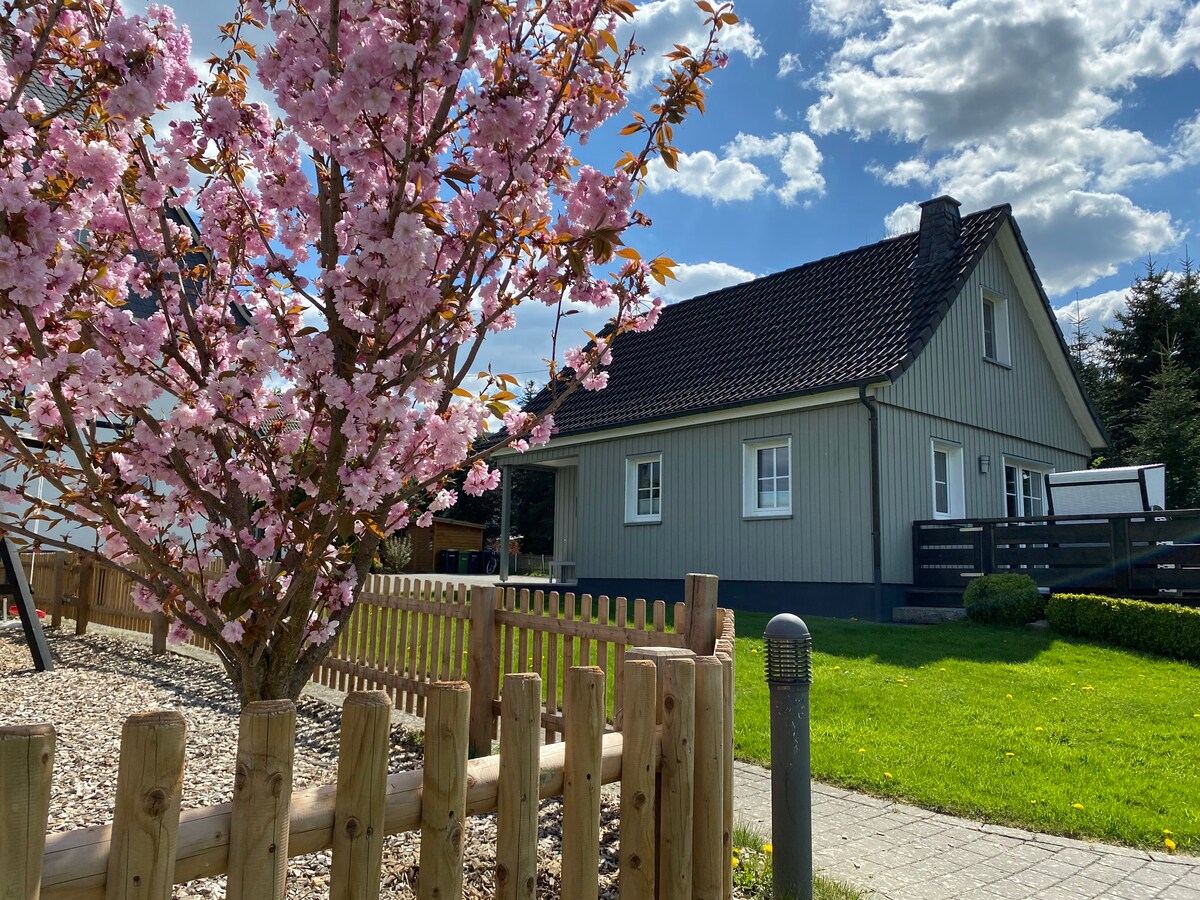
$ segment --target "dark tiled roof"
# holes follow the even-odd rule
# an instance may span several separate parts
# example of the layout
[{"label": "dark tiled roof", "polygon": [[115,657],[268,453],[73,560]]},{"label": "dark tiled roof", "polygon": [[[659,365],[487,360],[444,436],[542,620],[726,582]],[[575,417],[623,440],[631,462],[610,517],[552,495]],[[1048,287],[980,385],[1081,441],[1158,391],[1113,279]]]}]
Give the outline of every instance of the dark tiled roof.
[{"label": "dark tiled roof", "polygon": [[[963,217],[961,237],[945,260],[922,268],[916,265],[918,233],[910,233],[668,306],[654,329],[644,334],[630,333],[616,339],[608,388],[598,392],[577,391],[562,404],[555,417],[560,434],[585,432],[817,392],[899,375],[923,348],[1011,210],[1006,204]],[[532,412],[544,408],[551,398],[545,389],[528,407]]]}]

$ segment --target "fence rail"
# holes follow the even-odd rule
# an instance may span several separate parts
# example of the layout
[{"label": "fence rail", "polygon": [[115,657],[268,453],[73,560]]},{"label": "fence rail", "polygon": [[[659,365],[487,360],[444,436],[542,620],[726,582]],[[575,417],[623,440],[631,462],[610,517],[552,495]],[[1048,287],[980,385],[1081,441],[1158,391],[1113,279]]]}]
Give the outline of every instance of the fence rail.
[{"label": "fence rail", "polygon": [[[54,728],[44,725],[0,728],[0,892],[0,896],[87,899],[120,896],[168,899],[173,884],[227,873],[229,900],[282,900],[288,857],[332,848],[331,897],[378,897],[383,835],[421,830],[421,856],[417,897],[457,900],[463,896],[462,817],[497,811],[496,879],[499,897],[531,896],[538,858],[537,800],[563,796],[562,895],[595,897],[598,883],[599,786],[625,778],[620,840],[622,896],[640,899],[699,896],[729,900],[731,893],[732,666],[713,657],[662,659],[664,690],[659,699],[654,662],[630,659],[622,666],[631,701],[620,734],[604,732],[605,678],[599,667],[572,666],[563,680],[567,707],[566,742],[538,748],[540,679],[535,673],[506,675],[500,755],[467,761],[471,689],[461,682],[438,682],[427,691],[426,759],[438,762],[419,771],[386,773],[390,699],[380,692],[352,692],[344,704],[337,784],[291,792],[295,707],[283,700],[248,704],[241,716],[234,801],[223,805],[180,811],[185,746],[183,714],[172,711],[131,716],[123,728],[113,818],[109,825],[46,835],[55,744]],[[720,814],[693,817],[692,797],[700,797]],[[661,802],[656,800],[655,770],[660,774]]]},{"label": "fence rail", "polygon": [[[732,629],[733,613],[717,607],[717,578],[705,575],[687,575],[684,601],[668,606],[665,602],[565,592],[467,585],[393,575],[371,575],[329,653],[313,673],[312,681],[341,691],[386,690],[396,708],[423,717],[432,683],[469,678],[477,693],[472,718],[472,754],[487,755],[497,730],[501,684],[508,673],[535,672],[541,676],[543,740],[549,744],[563,737],[564,674],[574,666],[597,666],[610,684],[611,707],[606,718],[613,724],[624,707],[623,663],[627,648],[652,646],[689,649],[697,656],[712,655],[726,623]],[[156,650],[166,650],[167,621],[163,616],[139,610],[131,600],[131,579],[114,568],[65,553],[41,553],[24,557],[27,571],[32,568],[35,603],[50,615],[56,627],[64,615],[76,617],[76,633],[84,633],[89,622],[154,635]],[[211,650],[208,639],[192,634],[188,643]]]},{"label": "fence rail", "polygon": [[917,521],[913,525],[913,584],[920,588],[963,588],[969,579],[985,574],[1012,572],[1030,575],[1039,586],[1055,590],[1089,590],[1150,599],[1200,599],[1200,510],[1172,510],[1149,513],[1049,516],[1033,518],[977,519]]}]

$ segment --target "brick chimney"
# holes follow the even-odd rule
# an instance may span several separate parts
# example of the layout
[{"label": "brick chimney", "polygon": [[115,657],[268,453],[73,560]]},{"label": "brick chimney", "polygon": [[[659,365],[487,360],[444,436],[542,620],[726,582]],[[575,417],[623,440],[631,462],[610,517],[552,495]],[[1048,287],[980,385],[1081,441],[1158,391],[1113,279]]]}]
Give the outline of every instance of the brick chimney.
[{"label": "brick chimney", "polygon": [[939,264],[951,255],[961,235],[960,203],[948,194],[920,203],[921,212],[918,249],[916,264],[920,267]]}]

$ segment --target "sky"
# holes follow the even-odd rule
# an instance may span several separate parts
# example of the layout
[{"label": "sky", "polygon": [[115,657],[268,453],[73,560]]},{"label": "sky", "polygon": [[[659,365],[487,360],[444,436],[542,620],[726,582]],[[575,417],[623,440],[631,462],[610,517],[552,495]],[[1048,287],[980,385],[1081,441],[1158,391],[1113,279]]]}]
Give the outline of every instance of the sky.
[{"label": "sky", "polygon": [[[654,224],[630,239],[645,256],[664,253],[679,263],[678,278],[662,294],[670,302],[868,244],[916,228],[919,201],[946,193],[960,200],[963,213],[1009,203],[1063,327],[1076,309],[1093,332],[1112,322],[1127,289],[1151,256],[1157,266],[1176,270],[1185,254],[1200,255],[1200,2],[1190,0],[744,0],[735,7],[742,21],[722,40],[730,62],[714,76],[703,117],[693,116],[676,132],[679,171],[654,166],[639,206]],[[676,43],[697,44],[703,24],[692,0],[656,0],[641,4],[633,30],[646,51],[637,61],[631,110],[649,106],[662,55]],[[486,357],[500,371],[536,380],[544,371],[552,319],[545,310],[522,308],[516,329],[493,338]],[[235,8],[232,0],[176,3],[177,17],[191,27],[197,60],[216,48],[217,25]],[[622,116],[580,154],[585,161],[610,167],[618,157],[615,130],[630,118]],[[570,320],[575,331],[598,329],[602,316],[589,312]]]}]

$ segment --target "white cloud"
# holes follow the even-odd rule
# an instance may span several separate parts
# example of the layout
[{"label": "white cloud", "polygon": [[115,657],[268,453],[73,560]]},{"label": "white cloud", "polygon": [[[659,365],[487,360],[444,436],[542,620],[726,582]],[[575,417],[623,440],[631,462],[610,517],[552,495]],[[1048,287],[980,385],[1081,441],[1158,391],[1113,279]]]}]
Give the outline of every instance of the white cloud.
[{"label": "white cloud", "polygon": [[756,274],[726,263],[714,261],[695,264],[680,264],[675,268],[676,280],[670,280],[659,292],[665,300],[679,300],[686,299],[756,278]]},{"label": "white cloud", "polygon": [[790,74],[803,71],[803,65],[800,61],[798,54],[789,52],[784,54],[779,61],[777,76],[783,78]]},{"label": "white cloud", "polygon": [[1070,302],[1057,308],[1055,312],[1060,327],[1064,334],[1071,338],[1074,332],[1073,319],[1081,315],[1084,320],[1083,329],[1085,333],[1099,334],[1105,326],[1114,325],[1116,313],[1126,310],[1126,290],[1112,290]]},{"label": "white cloud", "polygon": [[[969,210],[1011,202],[1050,293],[1090,284],[1115,270],[1118,264],[1160,249],[1182,237],[1180,226],[1165,212],[1142,208],[1123,193],[1134,185],[1200,163],[1200,115],[1180,124],[1167,147],[1115,122],[1129,90],[1141,79],[1167,76],[1200,60],[1200,6],[1185,0],[1124,0],[1118,15],[1111,0],[960,0],[950,3],[892,0],[873,19],[868,4],[847,0],[819,0],[813,6],[827,12],[843,4],[862,13],[866,31],[844,40],[816,82],[822,97],[808,109],[808,121],[816,135],[846,130],[863,139],[881,133],[912,145],[912,154],[889,166],[868,168],[887,185],[920,185],[927,195],[951,193]],[[884,221],[892,233],[916,227],[915,205],[896,208]]]},{"label": "white cloud", "polygon": [[[811,138],[802,131],[766,138],[740,133],[724,147],[721,159],[707,149],[694,154],[680,153],[677,171],[672,171],[656,159],[649,167],[646,184],[651,191],[678,190],[691,196],[707,197],[718,203],[751,199],[761,193],[774,192],[786,204],[792,204],[803,193],[824,194],[825,182],[820,170],[823,157]],[[760,167],[747,160],[764,158],[776,160],[782,176],[782,184],[774,185]]]},{"label": "white cloud", "polygon": [[[632,63],[630,74],[631,89],[636,90],[645,87],[669,70],[671,64],[664,55],[675,50],[675,44],[681,44],[697,51],[702,47],[707,38],[708,30],[704,23],[705,14],[696,8],[694,0],[654,0],[639,7],[631,25],[634,41],[645,49]],[[764,52],[752,25],[743,18],[738,24],[723,28],[719,37],[719,48],[727,54],[739,53],[753,60],[761,57]],[[618,29],[617,39],[622,45],[629,39],[630,29],[628,25]]]},{"label": "white cloud", "polygon": [[690,196],[708,198],[717,203],[751,199],[766,187],[769,179],[757,166],[736,158],[719,159],[710,151],[704,150],[693,154],[679,153],[677,170],[671,170],[659,160],[653,160],[648,167],[646,186],[651,191],[677,190]]},{"label": "white cloud", "polygon": [[777,106],[774,110],[774,118],[778,121],[782,122],[789,121],[790,117],[782,108]]},{"label": "white cloud", "polygon": [[814,29],[835,35],[842,35],[860,29],[879,15],[880,7],[878,0],[811,0],[810,21]]}]

